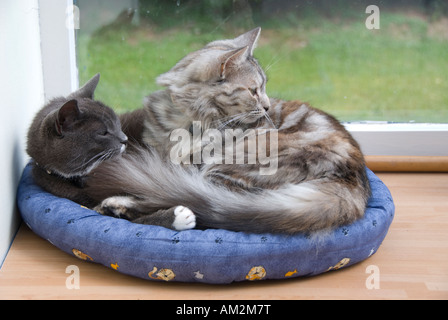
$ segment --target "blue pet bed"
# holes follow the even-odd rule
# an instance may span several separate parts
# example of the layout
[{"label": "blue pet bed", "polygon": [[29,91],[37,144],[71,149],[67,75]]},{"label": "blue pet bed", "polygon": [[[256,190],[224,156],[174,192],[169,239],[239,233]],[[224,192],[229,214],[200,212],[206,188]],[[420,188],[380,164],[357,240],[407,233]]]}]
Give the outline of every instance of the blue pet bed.
[{"label": "blue pet bed", "polygon": [[123,273],[146,279],[161,281],[199,282],[221,284],[247,280],[282,279],[310,276],[352,265],[367,258],[376,252],[384,239],[394,216],[394,204],[389,190],[371,171],[367,170],[372,189],[372,195],[364,217],[352,224],[337,229],[322,239],[313,239],[306,235],[291,236],[267,234],[249,234],[216,229],[201,230],[175,231],[161,227],[135,224],[128,221],[101,215],[69,200],[57,197],[44,191],[34,183],[29,164],[24,170],[18,189],[17,198],[19,209],[26,224],[37,234],[62,250],[83,260],[99,263]]}]

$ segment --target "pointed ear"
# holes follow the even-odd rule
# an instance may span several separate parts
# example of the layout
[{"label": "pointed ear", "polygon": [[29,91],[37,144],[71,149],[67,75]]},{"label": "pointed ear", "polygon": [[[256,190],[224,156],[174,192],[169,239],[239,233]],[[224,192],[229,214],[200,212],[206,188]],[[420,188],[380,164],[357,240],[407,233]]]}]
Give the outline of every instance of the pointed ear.
[{"label": "pointed ear", "polygon": [[228,70],[233,67],[231,66],[235,66],[237,65],[247,57],[247,55],[249,48],[250,47],[246,46],[245,47],[230,51],[223,55],[221,59],[220,71],[220,75],[221,79],[224,79],[228,73]]},{"label": "pointed ear", "polygon": [[87,80],[86,84],[68,96],[68,99],[79,98],[86,98],[93,99],[95,90],[99,82],[100,78],[100,74],[98,73],[88,81]]},{"label": "pointed ear", "polygon": [[239,36],[233,40],[236,45],[240,47],[247,46],[249,47],[249,55],[253,57],[253,52],[255,48],[261,31],[261,27],[258,27],[254,29],[243,34]]},{"label": "pointed ear", "polygon": [[171,69],[172,70],[167,71],[167,72],[160,75],[156,78],[156,83],[161,86],[170,86],[172,83],[172,78],[175,76],[177,76],[176,72]]},{"label": "pointed ear", "polygon": [[66,130],[80,117],[80,111],[78,107],[78,104],[76,100],[70,100],[63,105],[58,111],[57,118],[56,117],[55,127],[58,134],[61,135],[64,133],[62,132]]}]

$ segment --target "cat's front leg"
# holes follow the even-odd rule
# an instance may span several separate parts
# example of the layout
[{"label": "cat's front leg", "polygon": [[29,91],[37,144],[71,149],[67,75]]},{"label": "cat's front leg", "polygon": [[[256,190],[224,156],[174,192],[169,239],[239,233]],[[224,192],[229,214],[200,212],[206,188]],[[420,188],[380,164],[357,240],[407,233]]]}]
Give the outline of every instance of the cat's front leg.
[{"label": "cat's front leg", "polygon": [[110,197],[102,201],[101,204],[98,205],[93,209],[103,215],[130,220],[136,219],[139,215],[133,210],[136,205],[135,199],[131,197],[121,196],[113,196],[115,197]]}]

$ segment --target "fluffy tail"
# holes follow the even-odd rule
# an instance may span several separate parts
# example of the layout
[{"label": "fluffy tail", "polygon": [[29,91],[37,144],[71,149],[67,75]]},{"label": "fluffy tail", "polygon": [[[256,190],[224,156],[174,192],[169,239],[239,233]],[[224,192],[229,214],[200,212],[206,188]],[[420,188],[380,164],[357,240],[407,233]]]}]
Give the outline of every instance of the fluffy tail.
[{"label": "fluffy tail", "polygon": [[221,228],[236,231],[242,231],[258,233],[284,233],[288,234],[326,230],[352,222],[363,215],[366,203],[366,194],[359,188],[352,188],[336,182],[313,181],[296,184],[289,184],[275,190],[265,190],[259,193],[235,192],[206,180],[200,170],[193,168],[186,169],[178,165],[168,163],[150,151],[143,151],[138,154],[125,155],[114,160],[107,161],[98,168],[88,183],[89,193],[94,194],[99,201],[111,195],[127,194],[138,198],[139,206],[150,212],[163,208],[168,208],[180,205],[190,208],[195,214],[199,226],[210,228]]}]

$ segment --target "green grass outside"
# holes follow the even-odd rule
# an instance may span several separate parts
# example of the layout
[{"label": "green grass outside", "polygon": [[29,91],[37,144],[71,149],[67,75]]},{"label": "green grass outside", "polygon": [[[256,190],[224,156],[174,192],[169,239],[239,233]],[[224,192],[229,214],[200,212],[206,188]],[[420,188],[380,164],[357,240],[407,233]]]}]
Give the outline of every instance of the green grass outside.
[{"label": "green grass outside", "polygon": [[[365,14],[359,18],[340,21],[321,18],[298,21],[293,17],[285,21],[266,21],[262,26],[261,37],[255,55],[266,70],[269,80],[267,87],[268,95],[290,100],[297,99],[310,102],[314,106],[333,114],[341,121],[382,120],[402,122],[448,122],[448,37],[444,28],[438,32],[437,23],[448,23],[446,20],[430,22],[416,14],[381,13],[381,30],[368,30],[364,25]],[[160,88],[155,83],[155,78],[172,67],[181,57],[215,39],[234,37],[245,30],[228,27],[229,22],[216,25],[201,29],[195,25],[162,29],[144,24],[138,27],[113,28],[99,32],[90,37],[78,33],[78,65],[81,84],[97,72],[101,72],[101,80],[95,96],[120,112],[141,108],[143,97]]]}]

